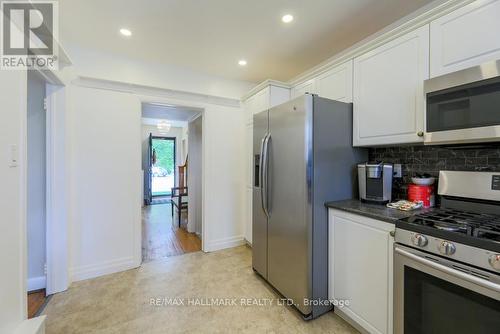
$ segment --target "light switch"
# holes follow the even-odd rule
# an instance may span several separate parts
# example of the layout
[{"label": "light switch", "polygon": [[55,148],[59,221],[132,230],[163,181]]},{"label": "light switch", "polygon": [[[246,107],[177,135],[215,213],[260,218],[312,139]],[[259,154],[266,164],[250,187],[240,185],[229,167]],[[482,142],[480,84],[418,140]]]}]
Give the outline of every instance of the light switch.
[{"label": "light switch", "polygon": [[19,154],[18,146],[16,145],[10,145],[9,150],[9,163],[8,161],[9,167],[16,167],[18,166]]}]

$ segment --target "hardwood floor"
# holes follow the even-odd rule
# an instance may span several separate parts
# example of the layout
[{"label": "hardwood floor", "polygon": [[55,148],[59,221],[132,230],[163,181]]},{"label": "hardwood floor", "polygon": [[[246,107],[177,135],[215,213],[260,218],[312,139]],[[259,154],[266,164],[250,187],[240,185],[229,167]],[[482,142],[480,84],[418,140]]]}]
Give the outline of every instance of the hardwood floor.
[{"label": "hardwood floor", "polygon": [[35,291],[28,293],[28,318],[30,319],[36,316],[39,310],[43,307],[46,302],[47,298],[45,294],[45,289]]},{"label": "hardwood floor", "polygon": [[143,263],[162,258],[201,250],[201,241],[195,233],[188,233],[185,228],[187,221],[186,217],[183,213],[183,218],[181,222],[181,228],[177,228],[177,223],[172,225],[171,204],[160,204],[143,207],[142,232],[143,237],[142,244],[142,255]]}]

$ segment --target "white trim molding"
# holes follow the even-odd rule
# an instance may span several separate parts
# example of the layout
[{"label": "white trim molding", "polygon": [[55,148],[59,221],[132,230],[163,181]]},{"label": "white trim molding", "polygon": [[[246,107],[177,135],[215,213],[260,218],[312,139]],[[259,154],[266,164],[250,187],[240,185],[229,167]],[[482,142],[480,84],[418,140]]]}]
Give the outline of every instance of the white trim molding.
[{"label": "white trim molding", "polygon": [[45,328],[46,316],[44,315],[45,316],[41,316],[30,319],[24,320],[15,330],[13,334],[45,334]]},{"label": "white trim molding", "polygon": [[66,179],[67,174],[66,119],[66,88],[62,86],[47,83],[46,90],[47,111],[46,109],[47,139],[46,147],[47,155],[46,168],[47,172],[46,207],[46,242],[47,276],[46,286],[47,294],[52,294],[64,291],[69,287],[68,259],[69,249],[69,242],[67,202],[68,185]]},{"label": "white trim molding", "polygon": [[114,81],[95,78],[82,76],[80,76],[73,80],[72,84],[83,87],[109,90],[138,95],[159,97],[198,102],[233,107],[240,107],[240,100],[229,98],[202,94],[176,90],[160,88],[123,82]]},{"label": "white trim molding", "polygon": [[142,264],[130,256],[129,258],[124,258],[112,261],[104,262],[98,264],[92,265],[82,266],[70,269],[70,274],[72,282],[84,280],[119,272],[137,268]]},{"label": "white trim molding", "polygon": [[246,241],[243,236],[237,236],[233,237],[225,238],[211,241],[205,245],[205,249],[203,250],[206,252],[211,252],[229,248],[237,247],[238,246],[245,245]]},{"label": "white trim molding", "polygon": [[274,86],[288,89],[293,88],[291,84],[283,82],[269,79],[262,82],[253,88],[241,98],[242,102],[243,102],[247,99],[268,86]]},{"label": "white trim molding", "polygon": [[327,60],[295,77],[288,82],[289,86],[293,86],[313,78],[331,69],[332,68],[361,55],[386,43],[429,23],[434,20],[468,4],[476,0],[449,0],[447,1],[437,0],[429,4],[399,20],[374,34],[364,39],[345,50],[335,55]]}]

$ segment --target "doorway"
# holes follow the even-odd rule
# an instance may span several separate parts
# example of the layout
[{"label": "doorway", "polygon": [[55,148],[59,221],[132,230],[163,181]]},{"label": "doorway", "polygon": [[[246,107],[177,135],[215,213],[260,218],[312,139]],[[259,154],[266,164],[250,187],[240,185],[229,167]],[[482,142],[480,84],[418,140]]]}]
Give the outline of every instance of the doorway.
[{"label": "doorway", "polygon": [[46,290],[47,274],[46,265],[47,261],[46,254],[47,206],[47,152],[46,148],[47,138],[47,125],[45,105],[46,95],[46,81],[37,71],[28,71],[27,88],[27,247],[28,277],[27,281],[28,299],[28,318],[37,316],[46,302]]},{"label": "doorway", "polygon": [[[201,197],[201,187],[189,188],[195,179],[201,181],[201,168],[191,168],[201,164],[201,150],[190,150],[193,144],[198,142],[197,132],[192,131],[192,120],[199,115],[202,111],[179,107],[144,103],[142,107],[142,133],[144,188],[144,205],[142,211],[142,262],[148,262],[163,258],[201,250],[201,225],[197,230],[188,223],[196,216],[192,210],[196,205],[199,191]],[[189,138],[193,134],[193,143]]]},{"label": "doorway", "polygon": [[150,165],[151,171],[150,176],[151,188],[151,197],[154,198],[171,196],[172,190],[175,186],[177,161],[176,156],[176,137],[163,137],[150,135],[150,158],[151,156]]}]

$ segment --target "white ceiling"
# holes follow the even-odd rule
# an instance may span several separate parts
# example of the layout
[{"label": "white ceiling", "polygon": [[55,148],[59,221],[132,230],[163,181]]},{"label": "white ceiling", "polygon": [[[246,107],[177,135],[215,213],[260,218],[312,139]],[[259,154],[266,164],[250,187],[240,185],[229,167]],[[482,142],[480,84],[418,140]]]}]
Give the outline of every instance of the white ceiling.
[{"label": "white ceiling", "polygon": [[[198,71],[228,78],[257,82],[269,78],[286,81],[426,4],[432,0],[209,0],[60,0],[60,33],[62,42],[79,46],[127,56],[144,61],[151,61],[182,66]],[[286,13],[294,14],[295,20],[289,24],[281,23],[281,16]],[[118,31],[123,27],[129,28],[133,34],[129,39],[121,36]],[[243,58],[249,62],[244,68],[237,65],[238,60]]]},{"label": "white ceiling", "polygon": [[[142,124],[144,125],[155,126],[155,127],[162,121],[161,119],[143,118],[142,119]],[[187,126],[188,126],[188,122],[178,121],[174,121],[170,120],[166,123],[168,123],[172,126],[170,127],[179,128],[183,128]]]},{"label": "white ceiling", "polygon": [[173,106],[160,105],[156,104],[148,104],[144,103],[142,106],[142,119],[150,119],[175,121],[186,122],[190,120],[200,112],[199,110],[192,109]]}]

